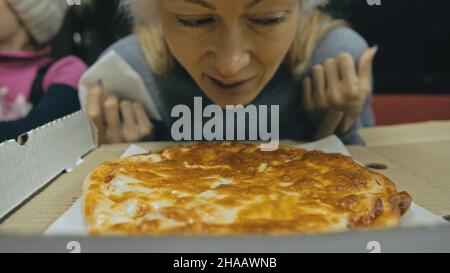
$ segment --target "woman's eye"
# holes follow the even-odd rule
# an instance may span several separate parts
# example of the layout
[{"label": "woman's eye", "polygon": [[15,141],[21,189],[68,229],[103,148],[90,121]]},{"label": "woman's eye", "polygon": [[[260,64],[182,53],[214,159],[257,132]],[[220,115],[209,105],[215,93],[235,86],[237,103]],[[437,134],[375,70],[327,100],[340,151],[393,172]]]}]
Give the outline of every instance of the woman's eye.
[{"label": "woman's eye", "polygon": [[251,17],[250,21],[257,24],[265,26],[275,25],[284,22],[286,19],[286,17],[275,17],[277,18],[272,18],[256,19],[252,19]]},{"label": "woman's eye", "polygon": [[176,18],[178,23],[182,25],[183,26],[194,28],[202,27],[208,25],[209,25],[214,22],[214,18],[213,18],[207,17],[209,18],[193,19],[188,19]]}]

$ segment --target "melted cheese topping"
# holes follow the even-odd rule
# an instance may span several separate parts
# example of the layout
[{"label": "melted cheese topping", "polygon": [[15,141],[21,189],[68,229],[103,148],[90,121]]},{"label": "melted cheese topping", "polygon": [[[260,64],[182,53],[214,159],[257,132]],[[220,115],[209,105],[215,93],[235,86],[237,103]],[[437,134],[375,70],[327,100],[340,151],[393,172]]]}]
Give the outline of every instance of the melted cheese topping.
[{"label": "melted cheese topping", "polygon": [[91,234],[152,235],[194,235],[285,234],[336,231],[359,228],[378,228],[398,225],[400,215],[406,211],[411,201],[407,193],[397,193],[395,186],[385,177],[358,165],[349,157],[290,147],[282,147],[272,152],[261,152],[258,145],[225,142],[221,143],[203,143],[169,148],[158,154],[141,155],[104,163],[91,173],[84,188],[84,214]]}]

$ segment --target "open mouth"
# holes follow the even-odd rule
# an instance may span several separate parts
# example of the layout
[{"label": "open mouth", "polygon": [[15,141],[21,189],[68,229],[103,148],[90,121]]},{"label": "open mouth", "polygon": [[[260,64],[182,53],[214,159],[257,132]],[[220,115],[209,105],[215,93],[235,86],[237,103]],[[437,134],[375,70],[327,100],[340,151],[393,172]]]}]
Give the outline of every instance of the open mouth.
[{"label": "open mouth", "polygon": [[231,88],[236,87],[243,83],[247,81],[247,80],[242,81],[234,83],[228,84],[222,82],[216,79],[211,77],[212,81],[216,84],[222,88]]},{"label": "open mouth", "polygon": [[244,80],[230,83],[226,83],[219,80],[206,74],[205,74],[208,80],[215,86],[219,89],[224,90],[232,90],[241,91],[251,82],[254,77]]}]

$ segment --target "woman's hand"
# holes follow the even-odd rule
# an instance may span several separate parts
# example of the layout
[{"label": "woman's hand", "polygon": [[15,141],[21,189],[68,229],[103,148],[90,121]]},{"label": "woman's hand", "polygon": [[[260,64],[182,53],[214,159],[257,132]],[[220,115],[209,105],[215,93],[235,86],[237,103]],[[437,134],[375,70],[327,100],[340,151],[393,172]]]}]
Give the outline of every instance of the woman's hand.
[{"label": "woman's hand", "polygon": [[100,81],[97,85],[89,90],[87,99],[86,112],[97,128],[99,132],[99,138],[101,143],[109,143],[134,142],[139,141],[148,136],[152,133],[153,126],[146,113],[144,107],[141,103],[133,102],[125,100],[121,101],[114,95],[105,96],[103,84]]},{"label": "woman's hand", "polygon": [[372,90],[372,64],[378,48],[374,47],[367,50],[361,57],[357,72],[354,59],[350,54],[346,53],[341,54],[338,59],[328,59],[324,65],[316,65],[313,69],[312,77],[306,77],[303,82],[303,99],[305,108],[309,112],[328,110],[336,110],[344,113],[344,117],[338,129],[339,133],[344,133],[351,129],[362,110],[366,101]]}]

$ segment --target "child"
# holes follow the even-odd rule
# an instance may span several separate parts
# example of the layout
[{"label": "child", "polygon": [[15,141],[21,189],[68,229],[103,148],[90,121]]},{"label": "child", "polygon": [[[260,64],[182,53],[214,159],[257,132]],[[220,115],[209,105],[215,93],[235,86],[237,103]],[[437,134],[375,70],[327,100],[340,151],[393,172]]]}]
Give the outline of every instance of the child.
[{"label": "child", "polygon": [[0,142],[15,138],[23,133],[80,109],[77,93],[78,82],[81,76],[87,69],[85,64],[77,57],[71,56],[57,60],[51,59],[51,49],[48,44],[59,31],[62,25],[68,5],[65,0],[0,0],[0,136]]}]

